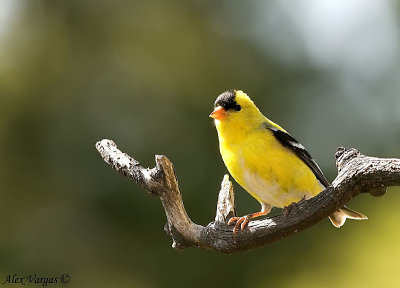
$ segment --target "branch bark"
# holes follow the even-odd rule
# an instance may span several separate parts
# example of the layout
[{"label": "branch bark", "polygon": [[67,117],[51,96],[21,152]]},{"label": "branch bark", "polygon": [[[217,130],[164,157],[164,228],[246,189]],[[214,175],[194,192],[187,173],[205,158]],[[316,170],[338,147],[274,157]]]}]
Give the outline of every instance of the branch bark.
[{"label": "branch bark", "polygon": [[167,219],[165,230],[173,239],[172,248],[181,249],[192,247],[212,249],[227,253],[233,253],[261,247],[276,242],[299,232],[315,224],[346,204],[351,199],[361,193],[368,193],[377,197],[384,195],[387,187],[400,185],[400,159],[388,159],[365,156],[355,149],[346,149],[340,146],[336,154],[336,164],[339,173],[332,185],[316,196],[308,200],[303,200],[291,208],[288,215],[281,215],[261,220],[251,221],[246,229],[234,235],[232,231],[233,226],[228,226],[227,221],[235,214],[234,191],[228,175],[224,177],[218,199],[215,221],[211,222],[205,227],[192,222],[185,210],[173,165],[165,155],[155,155],[156,166],[152,168],[143,168],[135,159],[120,151],[112,140],[104,139],[96,143],[96,147],[104,160],[115,170],[134,181],[138,186],[159,197],[163,205]]}]

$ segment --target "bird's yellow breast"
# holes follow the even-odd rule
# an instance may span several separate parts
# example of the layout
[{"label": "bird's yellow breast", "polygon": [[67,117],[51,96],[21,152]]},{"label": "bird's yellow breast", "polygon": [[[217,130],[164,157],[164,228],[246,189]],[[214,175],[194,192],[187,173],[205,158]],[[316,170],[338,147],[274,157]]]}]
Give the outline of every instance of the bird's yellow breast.
[{"label": "bird's yellow breast", "polygon": [[261,203],[268,204],[277,207],[283,207],[299,201],[303,198],[309,199],[321,192],[324,188],[307,165],[290,150],[283,146],[275,137],[271,132],[261,125],[254,129],[249,130],[243,129],[230,129],[229,125],[220,125],[220,123],[216,123],[219,136],[220,146],[220,150],[223,160],[229,171],[236,181],[248,192]]}]

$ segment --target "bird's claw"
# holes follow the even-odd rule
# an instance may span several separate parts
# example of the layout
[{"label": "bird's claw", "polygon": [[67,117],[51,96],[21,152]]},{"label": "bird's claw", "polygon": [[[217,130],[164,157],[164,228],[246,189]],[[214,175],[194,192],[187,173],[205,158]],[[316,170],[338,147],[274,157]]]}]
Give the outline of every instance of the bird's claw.
[{"label": "bird's claw", "polygon": [[282,208],[282,213],[285,218],[287,218],[292,207],[293,207],[293,203],[288,206],[284,206],[283,210]]},{"label": "bird's claw", "polygon": [[284,206],[283,211],[282,209],[282,213],[286,219],[287,216],[288,218],[289,212],[290,214],[291,209],[297,207],[301,202],[306,200],[306,197],[305,194],[301,200],[297,202],[293,202],[287,206]]},{"label": "bird's claw", "polygon": [[248,224],[251,218],[249,215],[245,215],[247,216],[239,217],[231,217],[228,222],[228,225],[230,225],[236,222],[235,226],[233,229],[233,233],[236,234],[239,230],[239,226],[242,231]]}]

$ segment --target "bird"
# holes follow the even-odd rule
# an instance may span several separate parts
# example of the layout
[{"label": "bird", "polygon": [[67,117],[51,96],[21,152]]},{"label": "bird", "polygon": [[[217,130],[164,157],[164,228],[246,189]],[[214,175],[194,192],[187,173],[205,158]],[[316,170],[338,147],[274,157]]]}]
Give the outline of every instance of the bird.
[{"label": "bird", "polygon": [[[213,118],[219,141],[219,148],[223,161],[229,172],[238,184],[261,204],[261,211],[239,217],[229,218],[228,225],[235,224],[233,230],[235,234],[246,227],[251,219],[268,214],[273,207],[286,209],[293,204],[305,199],[307,200],[317,195],[331,185],[318,165],[306,149],[284,129],[264,116],[247,94],[240,90],[233,89],[224,92],[218,96],[214,104],[214,110],[209,116]],[[367,219],[366,216],[345,206],[329,215],[330,222],[337,228],[342,226],[348,218],[353,219]]]}]

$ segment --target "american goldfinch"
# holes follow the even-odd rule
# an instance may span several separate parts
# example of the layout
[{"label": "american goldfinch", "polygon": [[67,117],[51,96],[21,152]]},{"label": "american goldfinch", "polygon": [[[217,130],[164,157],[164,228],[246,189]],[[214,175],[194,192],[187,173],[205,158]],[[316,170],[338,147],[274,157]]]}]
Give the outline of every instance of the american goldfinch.
[{"label": "american goldfinch", "polygon": [[[232,217],[227,224],[236,223],[233,232],[237,232],[239,228],[244,229],[252,218],[268,214],[272,207],[284,208],[303,199],[308,199],[314,197],[330,185],[320,168],[305,148],[286,131],[281,127],[264,116],[249,97],[242,91],[230,90],[219,95],[214,104],[214,111],[209,115],[214,119],[216,128],[218,133],[220,153],[227,168],[234,179],[252,196],[261,204],[261,211],[241,217]],[[341,227],[345,222],[347,218],[356,219],[368,219],[365,215],[350,209],[344,206],[328,217],[335,227]]]}]

